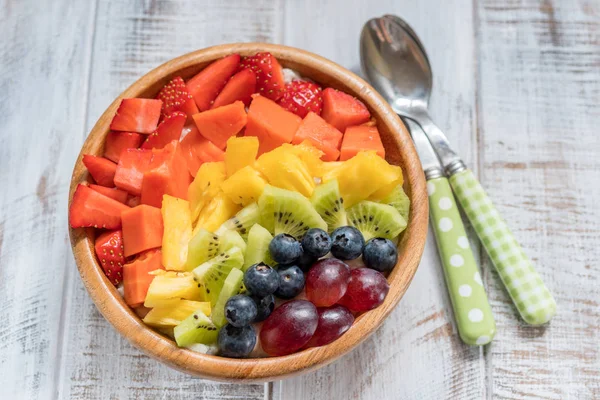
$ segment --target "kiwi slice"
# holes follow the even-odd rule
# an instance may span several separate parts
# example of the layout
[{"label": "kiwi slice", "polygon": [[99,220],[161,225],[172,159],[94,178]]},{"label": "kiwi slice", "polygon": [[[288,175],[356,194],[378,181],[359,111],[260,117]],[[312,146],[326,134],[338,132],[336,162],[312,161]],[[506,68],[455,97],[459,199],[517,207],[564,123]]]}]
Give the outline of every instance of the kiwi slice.
[{"label": "kiwi slice", "polygon": [[410,200],[404,191],[402,185],[398,185],[386,196],[381,200],[381,204],[382,203],[390,205],[396,209],[405,220],[408,220],[410,205]]},{"label": "kiwi slice", "polygon": [[327,231],[327,224],[316,211],[308,199],[300,194],[289,190],[274,187],[270,185],[266,185],[264,190],[258,201],[260,212],[261,224],[268,230],[275,235],[282,233],[286,233],[300,240],[309,228],[319,228]]},{"label": "kiwi slice", "polygon": [[213,323],[210,318],[205,315],[201,308],[191,314],[174,328],[174,335],[176,342],[179,347],[184,347],[194,343],[212,344],[217,342],[218,328]]},{"label": "kiwi slice", "polygon": [[340,194],[339,187],[337,179],[333,179],[316,187],[311,198],[311,203],[315,209],[327,224],[329,234],[339,227],[348,225],[346,212],[343,206],[343,199]]},{"label": "kiwi slice", "polygon": [[247,242],[247,248],[244,259],[243,270],[244,272],[251,266],[257,263],[263,262],[273,268],[276,264],[271,258],[269,250],[269,245],[273,237],[269,232],[269,231],[259,224],[255,224],[249,231]]},{"label": "kiwi slice", "polygon": [[204,229],[200,229],[191,239],[188,244],[188,255],[185,267],[188,271],[192,270],[206,261],[214,257],[219,253],[220,243],[219,236]]},{"label": "kiwi slice", "polygon": [[395,208],[390,205],[368,201],[361,201],[347,210],[348,218],[352,226],[360,230],[364,237],[365,241],[375,237],[393,239],[401,233],[406,227],[406,221]]},{"label": "kiwi slice", "polygon": [[225,281],[223,287],[220,292],[216,303],[212,311],[211,318],[214,324],[218,327],[222,327],[227,322],[225,317],[224,308],[228,299],[233,296],[238,294],[241,290],[244,273],[240,270],[234,267],[230,272]]},{"label": "kiwi slice", "polygon": [[242,209],[233,217],[222,224],[216,232],[217,234],[221,234],[228,230],[235,230],[246,240],[250,228],[256,223],[258,223],[260,215],[258,206],[256,203],[252,203]]},{"label": "kiwi slice", "polygon": [[192,271],[195,278],[198,282],[204,286],[208,299],[211,303],[211,307],[215,305],[222,287],[227,276],[233,268],[241,268],[244,262],[244,258],[241,249],[233,246],[232,248],[203,263]]},{"label": "kiwi slice", "polygon": [[246,243],[242,237],[237,231],[233,230],[229,230],[224,232],[220,236],[220,241],[221,243],[219,248],[219,252],[224,252],[234,247],[238,247],[244,255],[247,247]]}]

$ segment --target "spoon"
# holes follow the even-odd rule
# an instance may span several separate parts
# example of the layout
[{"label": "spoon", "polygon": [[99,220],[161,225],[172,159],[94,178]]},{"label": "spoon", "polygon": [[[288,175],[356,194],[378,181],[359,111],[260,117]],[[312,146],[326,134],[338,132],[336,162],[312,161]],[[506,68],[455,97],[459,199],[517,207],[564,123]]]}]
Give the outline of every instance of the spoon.
[{"label": "spoon", "polygon": [[475,176],[451,147],[445,135],[434,123],[428,114],[428,103],[432,88],[432,73],[428,58],[422,44],[413,30],[405,28],[409,25],[399,17],[390,15],[379,18],[375,18],[368,21],[363,28],[360,41],[361,61],[363,71],[374,87],[390,104],[393,110],[401,116],[415,121],[421,126],[435,150],[449,179],[451,187],[480,239],[516,307],[524,321],[532,325],[539,325],[547,322],[556,314],[556,304],[554,299]]}]

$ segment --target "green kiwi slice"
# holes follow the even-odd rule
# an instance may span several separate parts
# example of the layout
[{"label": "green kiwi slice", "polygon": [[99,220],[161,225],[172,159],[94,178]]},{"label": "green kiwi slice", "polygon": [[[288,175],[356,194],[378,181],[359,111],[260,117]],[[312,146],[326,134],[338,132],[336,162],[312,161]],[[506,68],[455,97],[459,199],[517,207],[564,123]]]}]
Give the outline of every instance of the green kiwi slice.
[{"label": "green kiwi slice", "polygon": [[220,241],[219,236],[204,229],[200,229],[188,243],[188,255],[186,263],[186,270],[189,271],[197,267],[203,263],[219,254]]},{"label": "green kiwi slice", "polygon": [[263,262],[269,266],[274,267],[276,263],[271,258],[269,250],[269,245],[273,237],[269,232],[269,231],[259,224],[255,224],[249,231],[247,242],[247,248],[244,259],[243,271],[245,271],[251,266],[257,263]]},{"label": "green kiwi slice", "polygon": [[205,287],[206,292],[212,306],[215,305],[222,287],[227,276],[233,268],[241,268],[244,262],[243,252],[237,246],[232,248],[203,263],[192,271],[196,280]]},{"label": "green kiwi slice", "polygon": [[240,292],[244,274],[241,270],[234,268],[230,272],[226,279],[217,299],[215,306],[212,309],[211,318],[214,324],[218,327],[222,327],[227,322],[225,317],[224,308],[228,299],[233,296],[238,294]]},{"label": "green kiwi slice", "polygon": [[327,224],[316,211],[308,199],[300,194],[289,190],[274,187],[270,185],[266,185],[264,190],[258,201],[261,225],[275,235],[282,233],[286,233],[300,240],[309,228],[319,228],[327,231]]},{"label": "green kiwi slice", "polygon": [[402,185],[398,185],[385,197],[381,200],[381,204],[382,203],[390,205],[396,209],[404,219],[408,221],[409,212],[410,206],[410,200],[404,191]]},{"label": "green kiwi slice", "polygon": [[236,215],[225,222],[220,226],[216,232],[217,234],[221,234],[228,230],[235,230],[245,239],[247,238],[248,232],[253,225],[259,222],[260,215],[258,206],[256,203],[252,203],[240,210]]},{"label": "green kiwi slice", "polygon": [[339,187],[337,179],[333,179],[316,187],[311,198],[311,203],[315,209],[327,224],[329,234],[339,227],[348,225],[346,212],[343,206],[343,199],[340,194]]},{"label": "green kiwi slice", "polygon": [[205,315],[201,310],[197,310],[192,314],[190,315],[176,326],[173,331],[176,342],[179,347],[184,347],[195,343],[199,343],[207,345],[217,343],[218,328],[213,323],[210,318]]},{"label": "green kiwi slice", "polygon": [[364,237],[365,241],[375,237],[382,238],[393,239],[401,233],[406,227],[406,221],[395,208],[389,205],[370,201],[361,201],[347,210],[348,217],[350,224],[360,230]]},{"label": "green kiwi slice", "polygon": [[238,247],[244,255],[247,247],[246,243],[242,237],[237,231],[233,230],[229,230],[224,232],[220,236],[220,244],[219,251],[224,252],[234,247]]}]

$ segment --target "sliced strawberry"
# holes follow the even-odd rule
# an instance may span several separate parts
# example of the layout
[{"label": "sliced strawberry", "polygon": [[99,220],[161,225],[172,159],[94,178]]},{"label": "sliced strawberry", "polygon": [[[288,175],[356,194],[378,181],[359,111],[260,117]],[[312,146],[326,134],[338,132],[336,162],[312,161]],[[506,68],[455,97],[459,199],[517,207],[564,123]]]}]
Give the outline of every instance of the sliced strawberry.
[{"label": "sliced strawberry", "polygon": [[279,105],[288,110],[303,118],[311,111],[318,115],[321,113],[323,101],[322,94],[322,88],[315,83],[306,81],[297,80],[289,83],[285,86],[285,91],[278,102]]},{"label": "sliced strawberry", "polygon": [[131,132],[110,131],[106,137],[105,144],[104,156],[113,162],[118,163],[122,151],[128,148],[138,148],[142,142],[143,136],[137,133]]},{"label": "sliced strawberry", "polygon": [[279,63],[273,55],[267,52],[262,52],[252,56],[244,57],[240,65],[240,69],[250,69],[256,74],[257,80],[257,93],[258,93],[272,100],[276,101],[283,95],[285,84],[282,68]]},{"label": "sliced strawberry", "polygon": [[82,161],[97,184],[106,187],[114,187],[114,180],[117,164],[105,158],[91,155],[84,155]]},{"label": "sliced strawberry", "polygon": [[194,114],[199,112],[199,111],[192,96],[188,90],[184,81],[181,77],[177,76],[171,80],[168,84],[164,86],[158,94],[156,99],[160,99],[163,102],[161,111],[164,118],[177,111],[181,111],[190,117]]},{"label": "sliced strawberry", "polygon": [[233,103],[238,100],[243,102],[247,106],[250,104],[251,96],[256,90],[256,75],[251,69],[244,69],[236,74],[230,79],[214,101],[211,107],[211,109]]},{"label": "sliced strawberry", "polygon": [[71,228],[90,227],[109,229],[117,229],[121,227],[121,211],[129,209],[129,207],[115,200],[101,194],[97,192],[85,185],[79,184],[74,194],[72,202],[69,211],[69,220]]},{"label": "sliced strawberry", "polygon": [[148,134],[152,133],[156,129],[161,113],[162,101],[155,99],[131,98],[129,99],[123,99],[110,125],[110,130],[133,132]]},{"label": "sliced strawberry", "polygon": [[346,93],[330,88],[323,89],[323,108],[321,117],[341,132],[345,132],[345,130],[348,126],[359,125],[369,121],[370,117],[370,113],[366,107],[361,101]]},{"label": "sliced strawberry", "polygon": [[239,67],[240,59],[239,54],[233,54],[212,63],[186,83],[187,89],[194,99],[199,111],[204,111],[210,108],[212,103],[231,77]]},{"label": "sliced strawberry", "polygon": [[96,255],[104,272],[110,281],[116,286],[122,281],[123,275],[123,266],[125,263],[122,230],[115,230],[102,233],[96,238],[95,245],[95,249]]},{"label": "sliced strawberry", "polygon": [[187,116],[184,112],[178,111],[166,116],[158,126],[155,132],[148,136],[140,148],[145,149],[161,149],[167,144],[174,140],[179,140],[181,136],[182,130],[186,122]]},{"label": "sliced strawberry", "polygon": [[104,195],[120,202],[121,203],[125,204],[127,200],[128,194],[127,192],[116,188],[110,188],[98,185],[90,184],[89,187],[94,190]]}]

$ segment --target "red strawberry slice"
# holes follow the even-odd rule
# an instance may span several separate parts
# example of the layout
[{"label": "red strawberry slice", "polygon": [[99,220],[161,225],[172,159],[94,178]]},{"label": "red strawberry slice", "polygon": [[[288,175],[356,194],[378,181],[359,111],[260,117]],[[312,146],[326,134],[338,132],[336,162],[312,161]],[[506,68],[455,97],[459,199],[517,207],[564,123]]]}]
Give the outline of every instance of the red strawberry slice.
[{"label": "red strawberry slice", "polygon": [[233,54],[212,63],[186,83],[187,89],[194,99],[199,111],[204,111],[209,109],[212,103],[231,77],[239,67],[240,59],[239,54]]},{"label": "red strawberry slice", "polygon": [[107,136],[105,142],[105,146],[104,157],[118,164],[122,151],[128,148],[138,148],[142,141],[143,136],[137,133],[131,132],[110,131]]},{"label": "red strawberry slice", "polygon": [[361,101],[346,93],[330,88],[323,89],[323,109],[321,115],[327,122],[343,133],[348,126],[359,125],[369,121],[370,117],[370,113],[366,107]]},{"label": "red strawberry slice", "polygon": [[184,112],[177,111],[165,117],[162,122],[158,125],[157,130],[147,137],[141,147],[143,149],[161,149],[173,140],[179,140],[181,136],[182,130],[186,122],[187,116]]},{"label": "red strawberry slice", "polygon": [[288,110],[303,118],[311,111],[318,115],[321,113],[323,101],[322,92],[322,88],[314,82],[296,80],[289,83],[285,86],[285,91],[278,102],[279,105]]},{"label": "red strawberry slice", "polygon": [[95,250],[97,257],[104,272],[110,281],[116,286],[122,281],[123,273],[122,273],[125,262],[122,231],[120,230],[113,231],[109,231],[101,234],[96,238],[95,245]]},{"label": "red strawberry slice", "polygon": [[148,134],[152,133],[156,128],[160,117],[162,105],[162,101],[155,99],[130,98],[128,99],[123,99],[110,125],[110,130],[133,132]]},{"label": "red strawberry slice", "polygon": [[79,184],[74,194],[72,202],[69,211],[69,220],[71,228],[90,227],[109,229],[117,229],[121,227],[121,211],[129,209],[129,207],[115,200],[101,194],[97,192],[85,185]]},{"label": "red strawberry slice", "polygon": [[90,184],[89,187],[94,190],[104,195],[120,202],[121,203],[126,203],[128,196],[128,192],[115,188],[110,188],[98,185]]},{"label": "red strawberry slice", "polygon": [[272,100],[277,101],[283,94],[285,85],[282,67],[273,55],[267,52],[262,52],[251,56],[245,57],[240,64],[240,69],[250,69],[256,74],[257,80],[257,93],[258,93]]},{"label": "red strawberry slice", "polygon": [[91,155],[84,155],[82,161],[97,184],[103,186],[110,187],[114,187],[114,179],[117,167],[117,164],[105,158]]},{"label": "red strawberry slice", "polygon": [[166,117],[177,111],[181,111],[190,117],[194,114],[199,112],[192,96],[188,90],[184,81],[181,77],[177,76],[171,80],[168,84],[164,86],[158,94],[156,99],[160,99],[163,102],[161,112],[164,117]]},{"label": "red strawberry slice", "polygon": [[250,104],[251,96],[256,90],[256,86],[257,82],[256,75],[251,69],[244,69],[243,70],[234,75],[227,83],[212,104],[211,109],[233,103],[238,100],[243,102],[247,106]]}]

